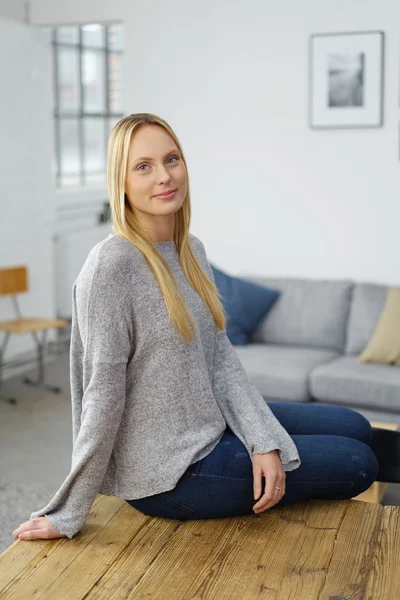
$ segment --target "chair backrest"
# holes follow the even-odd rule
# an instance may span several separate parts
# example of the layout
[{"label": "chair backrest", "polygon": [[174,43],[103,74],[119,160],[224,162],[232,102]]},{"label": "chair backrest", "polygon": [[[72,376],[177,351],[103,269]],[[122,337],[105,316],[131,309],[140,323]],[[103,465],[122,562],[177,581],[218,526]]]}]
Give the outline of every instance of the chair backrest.
[{"label": "chair backrest", "polygon": [[26,292],[28,291],[28,275],[26,266],[17,266],[19,267],[0,268],[0,296],[9,295],[13,295]]}]

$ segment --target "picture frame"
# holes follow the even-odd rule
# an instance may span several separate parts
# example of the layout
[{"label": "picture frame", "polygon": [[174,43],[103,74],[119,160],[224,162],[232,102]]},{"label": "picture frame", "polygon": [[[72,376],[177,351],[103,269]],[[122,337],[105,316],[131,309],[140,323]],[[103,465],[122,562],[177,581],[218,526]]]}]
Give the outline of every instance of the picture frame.
[{"label": "picture frame", "polygon": [[359,128],[382,127],[383,123],[384,53],[384,31],[368,31],[366,32],[355,32],[312,34],[309,39],[309,92],[310,96],[309,109],[309,126],[313,129],[342,128]]},{"label": "picture frame", "polygon": [[400,123],[399,121],[398,128],[398,158],[400,162]]}]

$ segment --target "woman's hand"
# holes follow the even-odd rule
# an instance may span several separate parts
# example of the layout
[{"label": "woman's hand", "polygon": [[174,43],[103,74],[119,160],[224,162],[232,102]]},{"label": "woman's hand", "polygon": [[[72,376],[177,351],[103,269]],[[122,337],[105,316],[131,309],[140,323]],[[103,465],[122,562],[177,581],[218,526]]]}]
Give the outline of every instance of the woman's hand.
[{"label": "woman's hand", "polygon": [[23,523],[12,533],[14,541],[19,538],[23,540],[44,539],[49,539],[67,537],[65,534],[61,534],[48,520],[44,515],[40,517],[36,517],[28,521]]},{"label": "woman's hand", "polygon": [[[260,498],[262,490],[262,476],[264,475],[266,483],[265,488],[265,492],[258,502],[254,505],[253,510],[256,514],[265,510],[278,503],[285,493],[286,481],[286,474],[283,468],[278,451],[276,449],[267,453],[261,454],[252,454],[253,474],[254,499]],[[276,487],[280,487],[279,491]]]}]

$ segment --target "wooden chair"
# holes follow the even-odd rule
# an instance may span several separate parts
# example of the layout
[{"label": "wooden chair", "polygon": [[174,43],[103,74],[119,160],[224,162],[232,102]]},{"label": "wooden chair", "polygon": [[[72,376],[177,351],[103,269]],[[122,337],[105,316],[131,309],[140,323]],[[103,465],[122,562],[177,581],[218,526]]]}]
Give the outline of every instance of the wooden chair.
[{"label": "wooden chair", "polygon": [[[57,328],[64,328],[69,325],[67,321],[59,319],[47,319],[35,317],[23,317],[18,304],[17,294],[28,292],[28,274],[26,265],[8,268],[0,268],[0,296],[10,295],[13,302],[17,318],[12,320],[0,321],[0,330],[4,332],[3,342],[0,346],[0,400],[4,400],[12,404],[17,404],[17,399],[7,397],[1,394],[3,361],[5,350],[11,334],[17,335],[31,333],[37,348],[39,368],[39,376],[37,382],[27,377],[22,378],[24,383],[45,389],[57,393],[62,392],[61,388],[49,385],[44,382],[44,353],[46,345],[46,337],[48,329]],[[42,340],[39,339],[38,332],[42,331]]]}]

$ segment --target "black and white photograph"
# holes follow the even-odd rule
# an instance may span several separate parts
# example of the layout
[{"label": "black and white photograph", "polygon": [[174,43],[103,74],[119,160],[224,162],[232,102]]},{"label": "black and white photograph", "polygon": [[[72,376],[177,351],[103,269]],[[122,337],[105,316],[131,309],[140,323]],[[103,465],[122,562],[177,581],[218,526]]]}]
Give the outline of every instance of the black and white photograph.
[{"label": "black and white photograph", "polygon": [[328,101],[329,107],[360,106],[364,106],[364,79],[365,57],[365,53],[345,54],[332,53],[328,55]]},{"label": "black and white photograph", "polygon": [[380,127],[383,122],[383,32],[366,32],[365,33],[319,34],[310,37],[310,124],[312,128],[369,127]]}]

